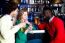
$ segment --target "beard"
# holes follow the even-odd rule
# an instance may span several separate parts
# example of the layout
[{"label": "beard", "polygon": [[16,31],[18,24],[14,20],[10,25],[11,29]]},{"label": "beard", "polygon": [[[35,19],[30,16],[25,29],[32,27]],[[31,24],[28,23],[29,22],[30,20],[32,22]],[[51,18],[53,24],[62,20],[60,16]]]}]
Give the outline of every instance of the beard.
[{"label": "beard", "polygon": [[44,22],[49,23],[49,21],[50,17],[46,17],[45,19],[44,17]]}]

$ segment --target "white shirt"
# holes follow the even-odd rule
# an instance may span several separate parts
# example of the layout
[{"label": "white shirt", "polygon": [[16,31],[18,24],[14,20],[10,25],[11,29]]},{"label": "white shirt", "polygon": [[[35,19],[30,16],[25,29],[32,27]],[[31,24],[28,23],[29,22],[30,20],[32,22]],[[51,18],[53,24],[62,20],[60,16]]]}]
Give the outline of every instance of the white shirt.
[{"label": "white shirt", "polygon": [[50,18],[49,21],[50,22],[53,20],[54,16]]},{"label": "white shirt", "polygon": [[1,43],[15,43],[15,34],[20,28],[20,26],[19,25],[13,26],[13,24],[12,17],[10,15],[6,15],[2,17],[0,22],[1,26],[0,29],[2,34],[4,38],[4,40],[1,40]]}]

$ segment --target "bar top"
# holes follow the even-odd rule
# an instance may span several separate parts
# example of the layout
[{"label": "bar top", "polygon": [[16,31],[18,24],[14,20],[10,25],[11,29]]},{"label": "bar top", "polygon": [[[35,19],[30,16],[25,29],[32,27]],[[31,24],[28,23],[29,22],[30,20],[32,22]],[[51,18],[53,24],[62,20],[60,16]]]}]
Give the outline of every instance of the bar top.
[{"label": "bar top", "polygon": [[45,30],[32,30],[27,33],[45,33]]}]

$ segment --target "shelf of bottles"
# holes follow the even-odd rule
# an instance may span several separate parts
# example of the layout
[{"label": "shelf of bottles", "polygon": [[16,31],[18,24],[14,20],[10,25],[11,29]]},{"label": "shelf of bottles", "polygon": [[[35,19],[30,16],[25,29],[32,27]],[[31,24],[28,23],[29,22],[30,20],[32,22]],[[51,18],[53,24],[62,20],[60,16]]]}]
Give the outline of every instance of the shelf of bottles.
[{"label": "shelf of bottles", "polygon": [[[65,15],[64,10],[65,12],[64,7],[64,5],[62,1],[63,0],[55,0],[53,1],[56,3],[50,2],[54,0],[35,0],[33,1],[31,0],[33,3],[30,3],[30,0],[29,0],[29,3],[31,7],[28,9],[31,9],[32,13],[33,11],[34,13],[35,18],[34,16],[35,20],[35,21],[39,21],[38,17],[39,18],[41,19],[43,18],[39,16],[42,14],[42,10],[44,6],[48,6],[51,7],[54,12],[56,16]],[[55,2],[56,1],[58,2]],[[36,18],[37,18],[37,19],[36,20]]]},{"label": "shelf of bottles", "polygon": [[61,3],[57,4],[51,4],[50,6],[53,10],[56,16],[59,16],[59,12],[60,14],[63,13],[63,9],[62,11],[63,7],[62,9],[63,5],[64,4],[59,4]]},{"label": "shelf of bottles", "polygon": [[64,5],[62,0],[50,0],[51,4],[50,3],[50,7],[52,7],[56,16],[59,16],[59,13],[61,16],[63,12],[64,14],[63,10],[64,8],[63,7]]},{"label": "shelf of bottles", "polygon": [[[40,21],[37,19],[36,18],[42,19],[43,21],[41,14],[42,14],[42,10],[44,6],[48,6],[52,8],[54,11],[56,16],[57,15],[63,15],[64,14],[65,16],[65,9],[64,11],[65,4],[64,6],[65,2],[64,4],[62,3],[51,3],[51,1],[49,0],[21,0],[22,3],[20,4],[22,5],[21,8],[23,7],[27,7],[28,8],[28,12],[32,12],[32,14],[30,14],[35,16],[31,16],[32,19],[33,17],[35,21]],[[2,3],[2,7],[0,7],[0,11],[2,11],[0,13],[3,14],[7,13],[6,12],[6,11],[2,9],[5,9],[6,5],[4,4],[6,3],[7,4],[9,0],[3,2],[6,2],[4,3]],[[52,1],[53,1],[54,0],[52,0]]]},{"label": "shelf of bottles", "polygon": [[33,12],[37,13],[41,13],[42,10],[44,6],[49,6],[50,2],[47,0],[48,1],[44,0],[34,0],[34,2],[35,3],[31,4],[31,8]]},{"label": "shelf of bottles", "polygon": [[[34,12],[34,20],[35,24],[40,24],[38,23],[44,20],[42,18],[44,17],[41,16],[42,12],[44,6],[50,6],[50,1],[48,0],[33,0],[35,1],[29,0],[30,8],[28,9],[32,11],[30,12]],[[32,2],[32,3],[31,4],[31,2]]]}]

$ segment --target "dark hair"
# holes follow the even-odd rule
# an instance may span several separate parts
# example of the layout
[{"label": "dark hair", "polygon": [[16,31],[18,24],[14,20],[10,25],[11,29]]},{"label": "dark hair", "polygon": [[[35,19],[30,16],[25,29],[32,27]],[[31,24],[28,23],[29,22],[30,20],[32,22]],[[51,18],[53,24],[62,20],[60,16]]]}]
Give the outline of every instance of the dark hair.
[{"label": "dark hair", "polygon": [[16,3],[12,0],[10,0],[7,5],[5,9],[6,13],[9,14],[17,8],[18,8],[18,3]]},{"label": "dark hair", "polygon": [[42,12],[44,15],[46,10],[50,10],[53,15],[53,11],[52,8],[48,7],[44,7]]}]

